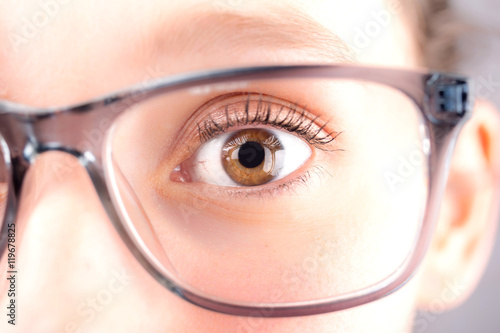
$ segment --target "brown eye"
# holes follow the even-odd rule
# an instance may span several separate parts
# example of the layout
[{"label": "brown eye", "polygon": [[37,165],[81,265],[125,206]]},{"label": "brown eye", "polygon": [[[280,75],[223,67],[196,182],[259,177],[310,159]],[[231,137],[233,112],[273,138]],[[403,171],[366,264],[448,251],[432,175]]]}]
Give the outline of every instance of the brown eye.
[{"label": "brown eye", "polygon": [[257,186],[278,180],[294,172],[311,157],[312,151],[310,147],[305,141],[294,135],[285,131],[269,128],[254,127],[242,129],[220,134],[204,143],[186,160],[179,164],[171,174],[171,180],[185,182],[200,182],[224,186]]},{"label": "brown eye", "polygon": [[264,184],[270,181],[278,174],[279,170],[277,166],[278,155],[282,154],[284,148],[276,136],[269,131],[258,128],[239,130],[228,138],[223,147],[221,156],[224,169],[231,179],[238,184],[248,186],[252,186]]}]

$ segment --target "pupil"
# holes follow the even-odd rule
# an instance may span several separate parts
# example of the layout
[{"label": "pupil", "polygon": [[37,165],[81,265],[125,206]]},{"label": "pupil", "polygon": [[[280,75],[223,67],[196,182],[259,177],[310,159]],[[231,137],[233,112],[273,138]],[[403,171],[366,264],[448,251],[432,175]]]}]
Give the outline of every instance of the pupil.
[{"label": "pupil", "polygon": [[258,166],[263,162],[265,157],[265,153],[264,149],[261,144],[253,141],[248,141],[240,147],[238,154],[238,158],[241,165],[247,168],[254,168]]}]

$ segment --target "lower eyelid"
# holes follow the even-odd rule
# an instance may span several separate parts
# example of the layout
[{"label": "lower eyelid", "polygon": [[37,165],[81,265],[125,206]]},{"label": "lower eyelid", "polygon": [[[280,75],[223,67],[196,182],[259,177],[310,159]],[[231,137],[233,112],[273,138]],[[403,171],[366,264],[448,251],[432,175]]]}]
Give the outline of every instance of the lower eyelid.
[{"label": "lower eyelid", "polygon": [[[319,164],[316,164],[311,160],[304,165],[297,171],[286,177],[273,182],[258,186],[244,187],[239,187],[221,186],[213,184],[201,183],[191,183],[190,186],[195,193],[210,193],[211,199],[249,199],[253,198],[266,199],[291,195],[302,195],[312,192],[316,186],[318,186],[325,177],[331,177],[330,173],[326,171],[325,167]],[[306,192],[301,193],[302,189]],[[200,189],[200,186],[205,189]]]},{"label": "lower eyelid", "polygon": [[320,181],[325,175],[325,173],[321,171],[321,167],[315,166],[297,176],[291,179],[281,183],[278,180],[278,184],[270,184],[268,188],[264,188],[254,193],[244,193],[243,191],[239,193],[235,190],[232,196],[243,196],[247,198],[251,196],[258,196],[262,198],[265,198],[288,195],[304,195],[300,191],[304,190],[309,194],[313,189],[315,181]]}]

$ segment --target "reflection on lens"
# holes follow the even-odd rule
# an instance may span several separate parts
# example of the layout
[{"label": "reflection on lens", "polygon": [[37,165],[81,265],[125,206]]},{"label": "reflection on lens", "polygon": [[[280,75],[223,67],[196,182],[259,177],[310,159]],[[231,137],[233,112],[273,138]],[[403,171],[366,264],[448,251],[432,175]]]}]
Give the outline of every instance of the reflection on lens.
[{"label": "reflection on lens", "polygon": [[333,297],[362,290],[387,278],[405,264],[419,234],[428,192],[428,151],[423,149],[427,139],[418,109],[408,97],[389,87],[352,80],[301,79],[246,81],[245,91],[235,90],[236,82],[218,83],[215,89],[184,89],[151,99],[133,107],[118,120],[110,140],[114,166],[107,172],[119,172],[130,186],[120,187],[117,200],[124,202],[125,214],[137,216],[130,222],[156,259],[172,274],[194,289],[231,301],[285,303]]}]

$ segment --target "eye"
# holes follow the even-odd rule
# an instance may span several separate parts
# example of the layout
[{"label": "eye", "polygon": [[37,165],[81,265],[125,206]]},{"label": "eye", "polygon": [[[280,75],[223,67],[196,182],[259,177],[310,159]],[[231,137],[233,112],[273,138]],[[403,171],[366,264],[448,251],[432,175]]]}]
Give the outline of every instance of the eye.
[{"label": "eye", "polygon": [[[297,103],[292,103],[274,96],[247,92],[245,93],[231,93],[218,96],[202,105],[185,125],[177,142],[183,142],[182,151],[186,152],[186,159],[171,171],[170,180],[177,182],[197,182],[229,187],[255,187],[276,181],[292,174],[304,165],[318,149],[322,151],[332,151],[337,149],[336,138],[340,133],[332,129],[333,125],[321,117],[321,113],[317,109],[313,112]],[[287,182],[287,186],[306,183],[312,170],[308,170]],[[272,187],[256,188],[252,194],[263,193],[259,191],[268,190]]]},{"label": "eye", "polygon": [[281,130],[256,127],[241,129],[217,135],[201,145],[191,158],[179,165],[176,171],[181,175],[184,181],[201,182],[224,186],[253,186],[262,185],[286,177],[304,165],[312,155],[312,151],[310,147],[305,141],[294,135]]}]

